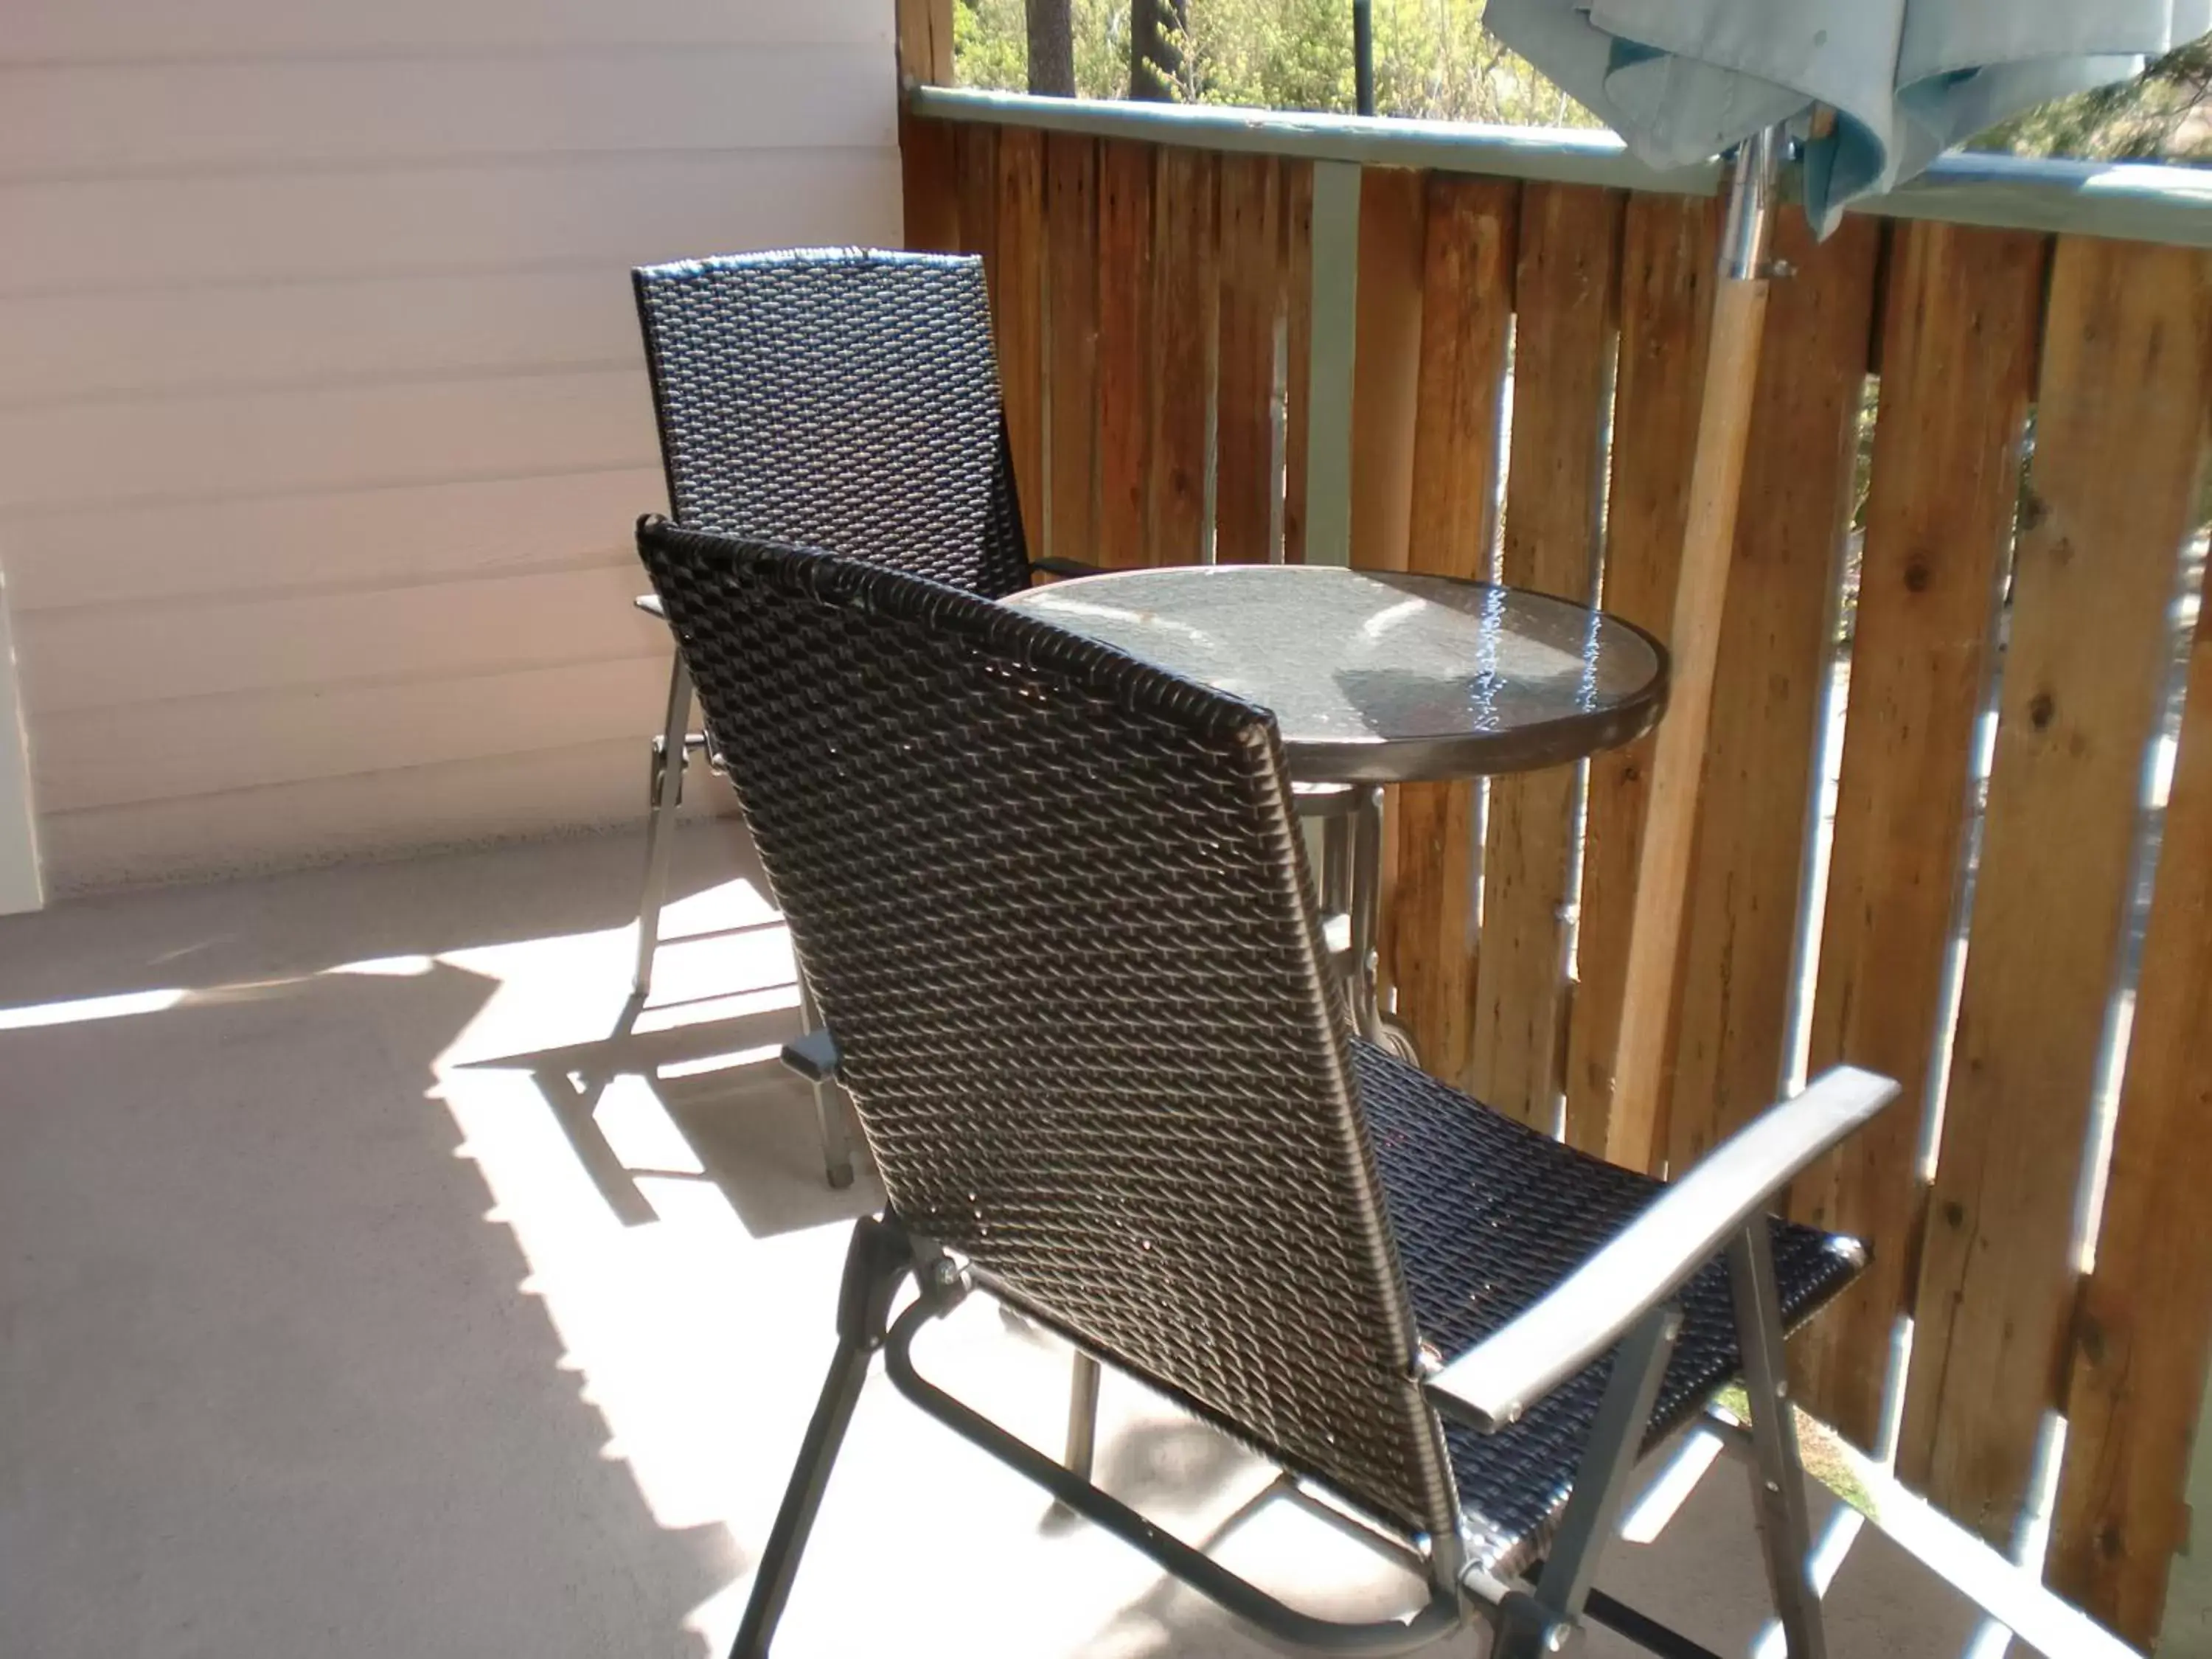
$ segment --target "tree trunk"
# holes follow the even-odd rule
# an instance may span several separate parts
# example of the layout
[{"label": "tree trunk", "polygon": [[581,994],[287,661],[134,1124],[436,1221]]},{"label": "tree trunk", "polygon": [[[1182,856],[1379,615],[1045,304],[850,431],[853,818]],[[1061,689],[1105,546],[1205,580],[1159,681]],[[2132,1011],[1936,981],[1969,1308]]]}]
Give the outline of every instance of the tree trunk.
[{"label": "tree trunk", "polygon": [[1075,96],[1071,14],[1072,0],[1026,0],[1028,61],[1028,91],[1033,94],[1069,97]]},{"label": "tree trunk", "polygon": [[1133,0],[1131,13],[1131,67],[1129,95],[1133,100],[1172,101],[1181,64],[1179,34],[1187,20],[1186,0]]}]

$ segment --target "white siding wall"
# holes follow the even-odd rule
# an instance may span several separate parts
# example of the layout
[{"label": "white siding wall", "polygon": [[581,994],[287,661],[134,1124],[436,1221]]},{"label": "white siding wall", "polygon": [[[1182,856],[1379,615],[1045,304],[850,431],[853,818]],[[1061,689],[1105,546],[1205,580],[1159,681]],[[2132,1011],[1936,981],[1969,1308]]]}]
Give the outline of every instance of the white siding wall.
[{"label": "white siding wall", "polygon": [[0,27],[0,532],[48,884],[69,889],[551,829],[641,814],[645,744],[665,690],[665,639],[632,613],[631,520],[664,501],[626,271],[636,262],[799,243],[896,242],[899,222],[892,0],[15,0]]}]

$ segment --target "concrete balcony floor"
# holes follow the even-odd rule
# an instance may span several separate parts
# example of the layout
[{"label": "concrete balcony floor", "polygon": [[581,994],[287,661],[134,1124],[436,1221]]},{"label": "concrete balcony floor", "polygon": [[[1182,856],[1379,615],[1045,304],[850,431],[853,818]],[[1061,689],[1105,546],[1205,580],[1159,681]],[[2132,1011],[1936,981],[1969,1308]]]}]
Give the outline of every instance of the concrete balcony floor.
[{"label": "concrete balcony floor", "polygon": [[[0,1652],[9,1658],[702,1655],[727,1644],[820,1376],[847,1218],[873,1200],[823,1185],[808,1095],[770,1057],[793,1023],[788,950],[736,827],[709,820],[684,833],[671,933],[708,935],[663,951],[654,1006],[620,1037],[641,847],[628,835],[96,898],[0,924]],[[861,1653],[1123,1659],[1275,1652],[1106,1534],[1054,1518],[1042,1496],[915,1412],[878,1378],[862,1401],[777,1650],[792,1659]],[[1767,1612],[1741,1475],[1723,1459],[1652,1542],[1617,1546],[1603,1583],[1723,1653],[1749,1652]],[[1188,1537],[1221,1534],[1272,1472],[1130,1383],[1108,1378],[1099,1461],[1104,1484]],[[1827,1600],[1838,1658],[1959,1654],[1978,1622],[1969,1605],[1869,1528],[1847,1556]],[[1320,1613],[1371,1613],[1409,1602],[1406,1576],[1310,1512],[1279,1502],[1243,1516],[1217,1547],[1235,1567]],[[975,1299],[918,1350],[933,1374],[1042,1445],[1058,1444],[1066,1355]],[[1634,1650],[1598,1632],[1593,1654]]]}]

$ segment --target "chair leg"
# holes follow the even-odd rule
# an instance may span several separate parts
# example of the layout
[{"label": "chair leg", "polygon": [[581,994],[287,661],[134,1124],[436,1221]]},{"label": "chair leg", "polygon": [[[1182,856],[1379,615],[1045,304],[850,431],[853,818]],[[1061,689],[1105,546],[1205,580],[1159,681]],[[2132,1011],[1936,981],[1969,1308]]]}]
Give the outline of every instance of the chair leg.
[{"label": "chair leg", "polygon": [[871,1216],[855,1223],[840,1289],[836,1349],[763,1555],[730,1659],[764,1659],[786,1605],[833,1465],[865,1382],[873,1353],[882,1346],[896,1285],[912,1264],[911,1249],[902,1230]]},{"label": "chair leg", "polygon": [[1533,1592],[1516,1590],[1505,1596],[1498,1609],[1498,1633],[1492,1659],[1545,1659],[1561,1651],[1583,1616],[1602,1550],[1614,1534],[1680,1324],[1679,1310],[1664,1304],[1649,1310],[1616,1347],[1612,1372],[1583,1451],[1565,1510]]},{"label": "chair leg", "polygon": [[1812,1577],[1811,1536],[1798,1441],[1787,1389],[1783,1327],[1768,1221],[1762,1216],[1755,1218],[1729,1246],[1729,1261],[1734,1307],[1752,1420],[1753,1503],[1770,1589],[1791,1659],[1825,1659],[1825,1638],[1818,1589]]},{"label": "chair leg", "polygon": [[1069,1414],[1063,1464],[1069,1471],[1086,1481],[1092,1478],[1096,1444],[1097,1411],[1101,1377],[1100,1362],[1090,1354],[1078,1351],[1074,1356],[1072,1375]]},{"label": "chair leg", "polygon": [[641,1000],[649,994],[661,911],[665,896],[676,815],[681,800],[687,759],[686,738],[692,700],[692,684],[680,652],[673,657],[664,731],[653,757],[649,786],[649,809],[647,866],[639,912],[637,950],[633,983],[635,994]]},{"label": "chair leg", "polygon": [[1354,1017],[1361,1035],[1372,1042],[1381,1042],[1383,1036],[1377,1002],[1376,950],[1382,881],[1382,795],[1376,785],[1357,785],[1352,834],[1353,845],[1349,898],[1353,968]]},{"label": "chair leg", "polygon": [[[833,1189],[850,1188],[854,1179],[846,1111],[833,1085],[816,1079],[811,1085],[827,1182]],[[802,1034],[819,1030],[821,1022],[802,970],[798,974]]]}]

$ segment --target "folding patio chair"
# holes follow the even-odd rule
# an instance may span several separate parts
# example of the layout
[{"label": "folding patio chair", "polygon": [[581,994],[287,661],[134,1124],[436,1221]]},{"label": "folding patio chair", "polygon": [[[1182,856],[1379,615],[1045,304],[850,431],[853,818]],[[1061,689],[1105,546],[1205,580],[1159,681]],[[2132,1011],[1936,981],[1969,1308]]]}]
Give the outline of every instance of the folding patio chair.
[{"label": "folding patio chair", "polygon": [[[641,268],[633,273],[672,511],[679,523],[725,532],[797,542],[912,571],[990,598],[1027,586],[1030,574],[1004,426],[982,266],[977,258],[843,249],[730,256]],[[651,744],[647,867],[640,904],[634,994],[641,1002],[650,991],[677,814],[690,758],[708,752],[704,734],[690,730],[692,690],[680,653],[673,660],[663,729]],[[836,1107],[817,1091],[829,1179],[841,1188],[853,1178]],[[648,594],[638,606],[658,616],[659,601]]]},{"label": "folding patio chair", "polygon": [[[766,1653],[855,1401],[876,1353],[906,1397],[1193,1586],[1279,1638],[1336,1652],[1404,1652],[1486,1617],[1507,1659],[1559,1650],[1586,1611],[1636,1625],[1591,1592],[1638,1458],[1741,1371],[1748,1387],[1765,1564],[1796,1659],[1821,1652],[1802,1480],[1782,1371],[1783,1331],[1834,1295],[1863,1264],[1858,1245],[1764,1213],[1789,1179],[1895,1096],[1889,1081],[1841,1068],[1765,1115],[1669,1187],[1584,1156],[1510,1121],[1352,1035],[1340,979],[1330,972],[1271,715],[948,586],[816,552],[735,541],[647,520],[639,540],[827,1023],[792,1058],[845,1083],[884,1182],[886,1209],[855,1225],[836,1316],[837,1351],[757,1576],[734,1652]],[[1253,1586],[936,1388],[914,1365],[916,1333],[978,1289],[1158,1390],[1419,1553],[1429,1600],[1409,1618],[1347,1624],[1314,1617]],[[912,1276],[920,1296],[893,1322],[894,1294]]]}]

